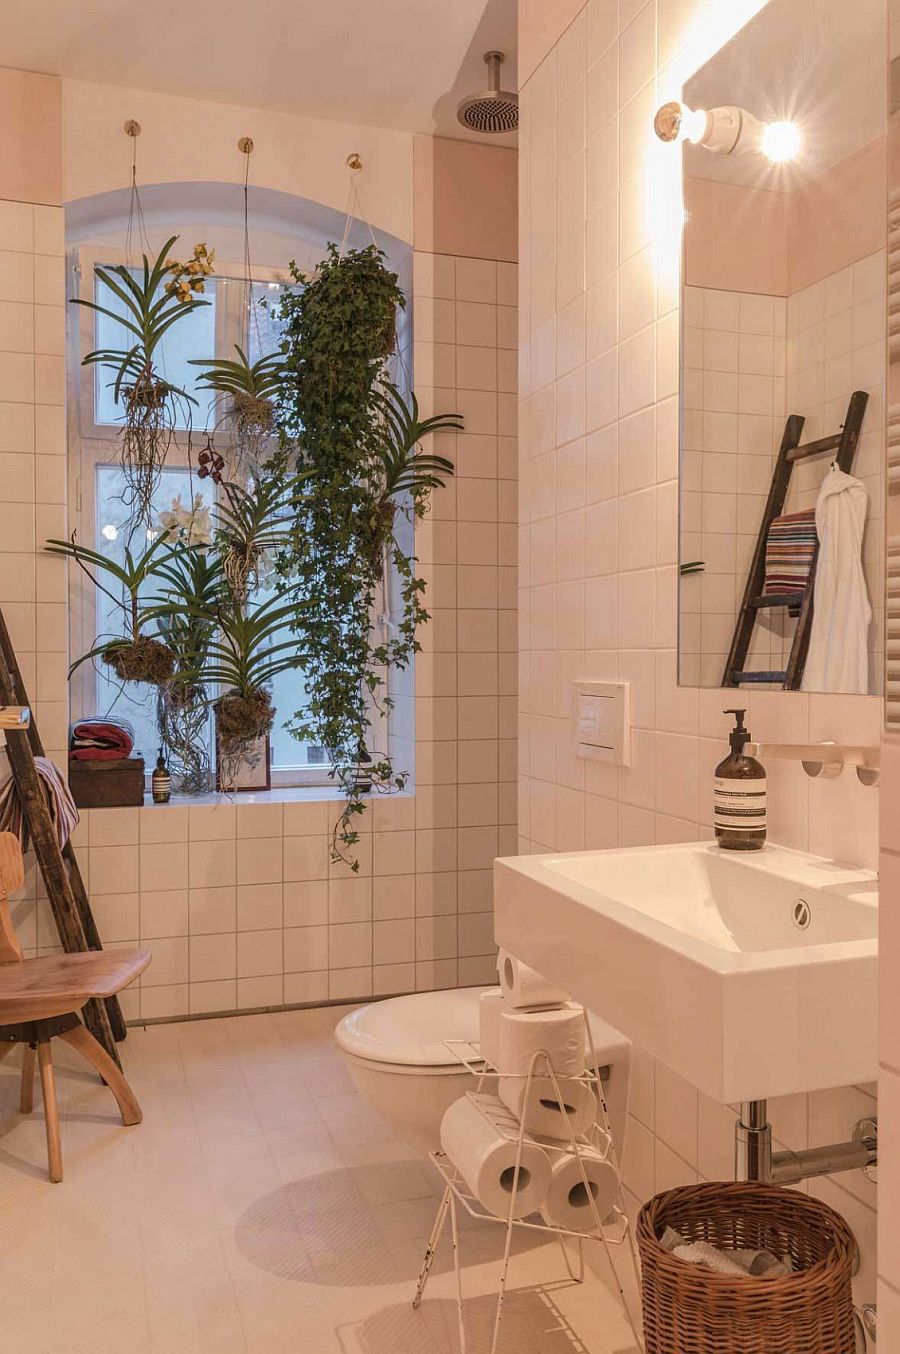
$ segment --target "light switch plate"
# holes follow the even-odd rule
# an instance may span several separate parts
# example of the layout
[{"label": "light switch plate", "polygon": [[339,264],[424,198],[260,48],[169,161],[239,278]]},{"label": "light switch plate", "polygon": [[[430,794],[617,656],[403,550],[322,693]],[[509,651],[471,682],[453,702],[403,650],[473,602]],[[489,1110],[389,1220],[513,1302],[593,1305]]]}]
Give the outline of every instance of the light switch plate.
[{"label": "light switch plate", "polygon": [[629,766],[631,762],[632,738],[630,684],[581,678],[573,682],[573,734],[577,755],[617,765]]}]

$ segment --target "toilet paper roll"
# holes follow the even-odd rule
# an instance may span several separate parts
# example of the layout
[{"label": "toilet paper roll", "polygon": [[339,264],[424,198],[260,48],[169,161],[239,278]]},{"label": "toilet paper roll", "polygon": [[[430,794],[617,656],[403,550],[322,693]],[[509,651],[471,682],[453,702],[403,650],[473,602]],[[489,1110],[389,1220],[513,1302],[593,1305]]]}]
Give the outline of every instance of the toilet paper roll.
[{"label": "toilet paper roll", "polygon": [[531,1080],[530,1090],[526,1091],[526,1081],[521,1078],[501,1078],[498,1084],[498,1097],[511,1113],[524,1124],[527,1132],[533,1135],[566,1142],[570,1141],[570,1130],[577,1137],[586,1134],[597,1118],[597,1099],[586,1082],[558,1078],[559,1089],[562,1095],[564,1110],[560,1108],[559,1098],[549,1077],[536,1077]]},{"label": "toilet paper roll", "polygon": [[[598,1154],[585,1150],[580,1161],[571,1153],[554,1154],[551,1166],[551,1184],[541,1211],[545,1222],[577,1232],[586,1232],[596,1229],[596,1217],[591,1202],[592,1196],[601,1222],[608,1218],[615,1204],[618,1190],[618,1178],[612,1165]],[[585,1188],[584,1174],[589,1182]]]},{"label": "toilet paper roll", "polygon": [[[585,1071],[586,1066],[584,1017],[582,1008],[569,1004],[562,1008],[539,1011],[525,1011],[502,1008],[499,1017],[499,1069],[501,1073],[526,1075],[530,1069],[535,1053],[544,1052],[549,1056],[551,1066],[558,1077],[580,1077]],[[546,1073],[546,1062],[541,1058],[535,1068],[537,1073]]]},{"label": "toilet paper roll", "polygon": [[481,992],[479,1002],[479,1043],[482,1057],[496,1068],[500,1067],[500,1018],[505,1006],[502,990],[498,988]]},{"label": "toilet paper roll", "polygon": [[498,965],[501,988],[508,1004],[514,1008],[549,1007],[558,1006],[568,1001],[568,996],[534,970],[528,967],[502,948],[499,953]]},{"label": "toilet paper roll", "polygon": [[[539,1144],[523,1141],[518,1181],[515,1173],[518,1145],[516,1138],[505,1136],[468,1097],[464,1096],[454,1102],[444,1114],[441,1125],[441,1144],[444,1152],[463,1177],[470,1191],[488,1212],[500,1218],[508,1218],[514,1185],[517,1185],[512,1217],[520,1218],[538,1209],[548,1194],[551,1176],[549,1155]],[[495,1097],[482,1097],[502,1120],[505,1115],[504,1108]]]}]

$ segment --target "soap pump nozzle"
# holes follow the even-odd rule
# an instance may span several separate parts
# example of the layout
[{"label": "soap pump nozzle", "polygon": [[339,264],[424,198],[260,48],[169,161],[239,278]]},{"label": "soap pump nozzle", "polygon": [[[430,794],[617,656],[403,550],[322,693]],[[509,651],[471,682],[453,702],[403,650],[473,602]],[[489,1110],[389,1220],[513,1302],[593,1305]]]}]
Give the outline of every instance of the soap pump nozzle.
[{"label": "soap pump nozzle", "polygon": [[740,754],[750,739],[750,733],[744,725],[744,717],[746,713],[746,709],[726,709],[723,713],[735,715],[735,727],[730,734],[729,739],[732,751]]}]

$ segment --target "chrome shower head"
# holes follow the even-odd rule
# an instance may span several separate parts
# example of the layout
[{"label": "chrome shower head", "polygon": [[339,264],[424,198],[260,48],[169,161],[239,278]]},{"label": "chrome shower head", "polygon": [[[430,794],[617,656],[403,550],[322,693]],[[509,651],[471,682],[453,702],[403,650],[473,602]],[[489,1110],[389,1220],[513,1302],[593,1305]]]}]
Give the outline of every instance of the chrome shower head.
[{"label": "chrome shower head", "polygon": [[484,60],[489,69],[489,90],[462,100],[457,110],[458,121],[470,130],[487,134],[496,134],[514,131],[518,128],[518,97],[516,93],[500,89],[500,66],[504,60],[504,53],[497,51],[492,51],[485,54]]}]

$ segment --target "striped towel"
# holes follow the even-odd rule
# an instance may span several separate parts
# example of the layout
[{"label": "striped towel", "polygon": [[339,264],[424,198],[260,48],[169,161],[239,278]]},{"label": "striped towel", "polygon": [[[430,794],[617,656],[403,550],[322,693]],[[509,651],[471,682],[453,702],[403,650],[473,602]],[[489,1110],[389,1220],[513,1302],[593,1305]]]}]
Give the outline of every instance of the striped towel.
[{"label": "striped towel", "polygon": [[817,544],[815,508],[773,518],[767,537],[764,594],[780,594],[803,593],[807,587]]},{"label": "striped towel", "polygon": [[[56,765],[46,757],[34,757],[35,765],[48,805],[51,818],[61,849],[65,844],[81,819],[68,786]],[[0,831],[11,832],[17,837],[24,853],[28,849],[29,836],[15,779],[11,775],[0,787]]]}]

